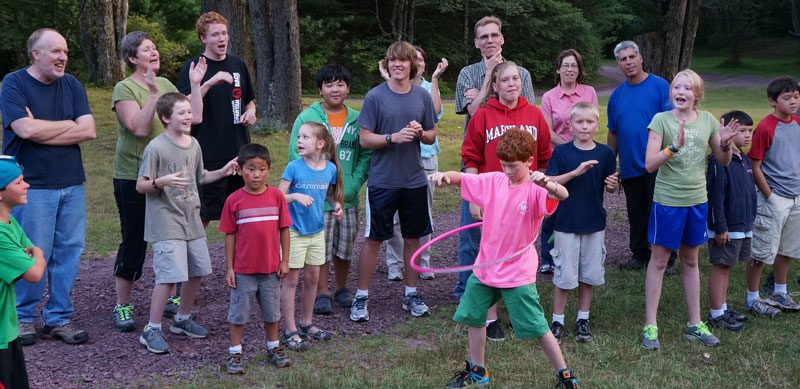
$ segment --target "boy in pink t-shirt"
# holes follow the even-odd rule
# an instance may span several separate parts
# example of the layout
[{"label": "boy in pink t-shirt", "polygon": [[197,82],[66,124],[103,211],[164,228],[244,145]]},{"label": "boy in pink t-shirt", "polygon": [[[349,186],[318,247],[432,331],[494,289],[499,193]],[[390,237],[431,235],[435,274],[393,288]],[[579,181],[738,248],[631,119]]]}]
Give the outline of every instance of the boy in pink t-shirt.
[{"label": "boy in pink t-shirt", "polygon": [[[534,241],[544,216],[553,213],[559,201],[569,197],[566,189],[540,172],[530,172],[536,150],[536,142],[529,133],[515,128],[504,133],[497,146],[496,154],[504,172],[491,172],[478,175],[455,172],[433,173],[428,180],[462,186],[462,198],[484,208],[483,232],[475,265],[479,266],[502,258],[513,257],[497,264],[475,268],[467,283],[466,289],[454,317],[455,321],[469,326],[469,351],[471,360],[465,360],[465,369],[455,375],[447,385],[449,389],[489,383],[489,375],[484,363],[486,331],[485,322],[488,309],[503,298],[519,338],[537,338],[554,367],[558,370],[559,388],[577,388],[577,380],[572,370],[567,368],[558,344],[550,331],[541,306],[535,284],[538,259],[535,248],[529,243]],[[522,249],[522,254],[512,256]]]},{"label": "boy in pink t-shirt", "polygon": [[240,149],[238,157],[239,173],[244,179],[244,187],[234,192],[226,199],[219,224],[219,230],[225,234],[226,274],[226,283],[231,289],[229,314],[230,344],[226,367],[227,371],[232,374],[245,372],[242,360],[242,340],[244,325],[249,317],[253,300],[257,300],[265,325],[268,359],[277,367],[288,366],[291,362],[279,346],[280,296],[281,280],[289,271],[289,228],[292,224],[285,197],[281,191],[265,183],[271,164],[269,153],[266,147],[256,144],[247,144]]}]

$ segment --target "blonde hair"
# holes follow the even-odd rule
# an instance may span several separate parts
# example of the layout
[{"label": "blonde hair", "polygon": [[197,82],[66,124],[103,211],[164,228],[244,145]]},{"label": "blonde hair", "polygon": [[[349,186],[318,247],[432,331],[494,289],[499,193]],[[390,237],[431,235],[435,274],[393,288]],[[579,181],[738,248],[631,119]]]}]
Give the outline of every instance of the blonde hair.
[{"label": "blonde hair", "polygon": [[[496,83],[498,82],[498,78],[506,68],[513,66],[515,68],[517,68],[516,62],[511,61],[505,61],[497,65],[496,65],[492,71],[490,80],[492,84]],[[497,91],[493,89],[492,93],[488,93],[481,104],[483,107],[489,99],[493,97],[497,98],[499,101],[499,95]],[[518,68],[517,72],[519,72]]]},{"label": "blonde hair", "polygon": [[498,25],[498,30],[502,30],[502,23],[500,19],[493,15],[489,15],[491,16],[486,16],[478,20],[475,25],[474,28],[475,39],[479,38],[478,37],[477,29],[491,23]]},{"label": "blonde hair", "polygon": [[335,141],[325,125],[321,123],[313,121],[302,123],[301,128],[305,127],[309,129],[312,135],[316,140],[320,140],[325,143],[321,152],[322,157],[334,163],[336,167],[336,186],[334,190],[334,201],[344,204],[344,190],[342,182],[342,175],[341,168],[337,153]]},{"label": "blonde hair", "polygon": [[675,80],[680,76],[686,76],[689,80],[695,99],[693,108],[696,108],[702,99],[704,94],[704,86],[702,78],[695,72],[690,69],[684,69],[675,75],[670,85],[670,98],[672,98],[672,88],[675,84]]},{"label": "blonde hair", "polygon": [[589,113],[594,114],[597,120],[599,121],[599,111],[597,107],[593,103],[589,102],[579,102],[572,106],[569,112],[569,119],[571,122],[573,115],[583,113]]}]

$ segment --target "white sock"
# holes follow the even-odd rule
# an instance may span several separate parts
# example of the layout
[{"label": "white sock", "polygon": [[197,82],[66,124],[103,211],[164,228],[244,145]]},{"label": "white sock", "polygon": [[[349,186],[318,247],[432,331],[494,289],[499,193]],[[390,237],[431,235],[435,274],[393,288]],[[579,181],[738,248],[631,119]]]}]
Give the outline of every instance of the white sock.
[{"label": "white sock", "polygon": [[414,293],[418,290],[417,289],[416,287],[405,286],[405,291],[404,295],[407,296],[412,293]]},{"label": "white sock", "polygon": [[724,310],[724,309],[717,310],[713,309],[710,309],[710,313],[711,317],[715,319],[723,315],[725,311]]},{"label": "white sock", "polygon": [[175,319],[179,320],[180,321],[188,320],[191,315],[192,314],[183,315],[179,313],[175,315]]},{"label": "white sock", "polygon": [[755,301],[760,299],[759,292],[757,291],[750,291],[748,290],[747,294],[746,305],[748,306],[752,306]]},{"label": "white sock", "polygon": [[564,323],[564,319],[565,315],[559,315],[553,314],[552,318],[552,322],[557,322],[563,325]]},{"label": "white sock", "polygon": [[722,310],[723,312],[728,310],[728,307],[726,302],[723,302],[722,305]]},{"label": "white sock", "polygon": [[229,354],[241,354],[242,352],[242,345],[240,344],[238,345],[229,347]]},{"label": "white sock", "polygon": [[577,317],[576,321],[579,320],[583,319],[588,320],[589,318],[589,311],[583,312],[579,310],[577,312]]},{"label": "white sock", "polygon": [[277,341],[268,341],[267,344],[267,348],[271,350],[277,347],[279,347],[279,341],[275,340]]},{"label": "white sock", "polygon": [[356,292],[355,297],[358,297],[363,296],[368,297],[368,290],[366,290],[356,289]]},{"label": "white sock", "polygon": [[156,323],[148,322],[147,327],[151,329],[161,329],[161,323]]},{"label": "white sock", "polygon": [[485,326],[488,327],[491,323],[497,321],[495,320],[486,320],[485,322]]},{"label": "white sock", "polygon": [[787,285],[785,284],[781,284],[775,283],[774,286],[773,294],[786,294],[787,292]]}]

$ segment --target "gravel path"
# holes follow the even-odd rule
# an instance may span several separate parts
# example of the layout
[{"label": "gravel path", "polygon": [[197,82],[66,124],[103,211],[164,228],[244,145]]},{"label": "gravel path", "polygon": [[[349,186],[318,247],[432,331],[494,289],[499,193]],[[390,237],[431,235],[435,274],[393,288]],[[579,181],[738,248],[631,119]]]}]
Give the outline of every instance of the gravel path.
[{"label": "gravel path", "polygon": [[[227,316],[229,291],[224,282],[224,248],[222,244],[211,244],[210,249],[213,266],[213,274],[205,278],[196,306],[197,320],[209,330],[210,334],[207,339],[191,339],[166,333],[172,351],[165,355],[153,355],[137,342],[141,329],[146,324],[151,287],[153,283],[152,262],[149,252],[145,268],[145,273],[137,283],[133,292],[133,301],[136,306],[136,332],[119,333],[114,330],[110,312],[114,304],[115,295],[112,274],[114,257],[85,260],[81,262],[79,274],[73,293],[75,308],[74,325],[89,331],[90,339],[86,344],[74,346],[57,341],[38,340],[36,344],[24,348],[31,386],[39,388],[59,387],[63,388],[125,386],[145,384],[155,377],[190,378],[194,369],[222,363],[226,355],[228,344]],[[339,337],[354,337],[384,332],[412,318],[401,307],[402,282],[389,282],[382,250],[371,288],[370,321],[366,323],[352,323],[348,317],[349,311],[335,306],[333,313],[327,316],[316,315],[314,320],[324,328],[332,331]],[[609,217],[607,237],[608,265],[615,265],[631,255],[627,249],[627,227],[623,194],[606,194],[606,201]],[[435,311],[440,304],[454,304],[458,301],[452,296],[452,288],[457,278],[455,274],[443,274],[430,281],[421,280],[419,286],[427,304]],[[260,345],[265,343],[263,325],[256,310],[246,327],[244,353],[251,356],[265,352]],[[434,263],[438,266],[452,266],[456,265],[457,237],[443,240],[434,247]],[[434,222],[436,231],[443,233],[459,226],[460,212],[454,212],[437,217]],[[541,276],[540,287],[550,287],[550,276]],[[351,271],[350,289],[354,288],[356,271]],[[359,238],[357,250],[364,238]]]}]

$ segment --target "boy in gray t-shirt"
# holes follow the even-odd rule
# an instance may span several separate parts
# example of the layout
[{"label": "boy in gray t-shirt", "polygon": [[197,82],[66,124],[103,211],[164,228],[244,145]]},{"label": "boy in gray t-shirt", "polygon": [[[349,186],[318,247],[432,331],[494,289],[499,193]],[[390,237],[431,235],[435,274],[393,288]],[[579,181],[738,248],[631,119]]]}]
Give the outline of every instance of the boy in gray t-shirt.
[{"label": "boy in gray t-shirt", "polygon": [[152,294],[149,321],[139,340],[150,352],[163,353],[168,351],[169,347],[161,330],[161,320],[167,299],[175,283],[182,282],[181,303],[169,331],[195,338],[203,338],[208,334],[204,328],[193,321],[191,313],[202,277],[211,273],[211,266],[204,231],[200,217],[200,204],[197,185],[213,182],[235,173],[236,159],[230,161],[221,169],[209,172],[203,169],[202,154],[198,142],[191,135],[192,112],[188,97],[174,92],[161,96],[157,103],[157,113],[165,128],[165,132],[152,140],[145,149],[136,185],[137,192],[146,193],[145,240],[153,243],[153,263],[156,283]]},{"label": "boy in gray t-shirt", "polygon": [[402,307],[416,317],[430,312],[416,289],[418,274],[409,265],[410,255],[420,247],[420,237],[430,234],[432,230],[427,205],[427,184],[425,172],[420,161],[420,143],[433,144],[436,138],[435,111],[430,94],[422,88],[409,82],[417,74],[416,51],[409,42],[398,41],[388,47],[385,61],[390,78],[367,93],[358,121],[361,147],[373,150],[367,186],[367,214],[366,236],[359,259],[359,274],[366,277],[359,277],[356,295],[351,307],[350,320],[359,322],[369,320],[367,308],[368,289],[376,264],[378,251],[382,242],[393,237],[393,216],[398,211],[404,242],[404,261],[406,286],[402,299]]}]

